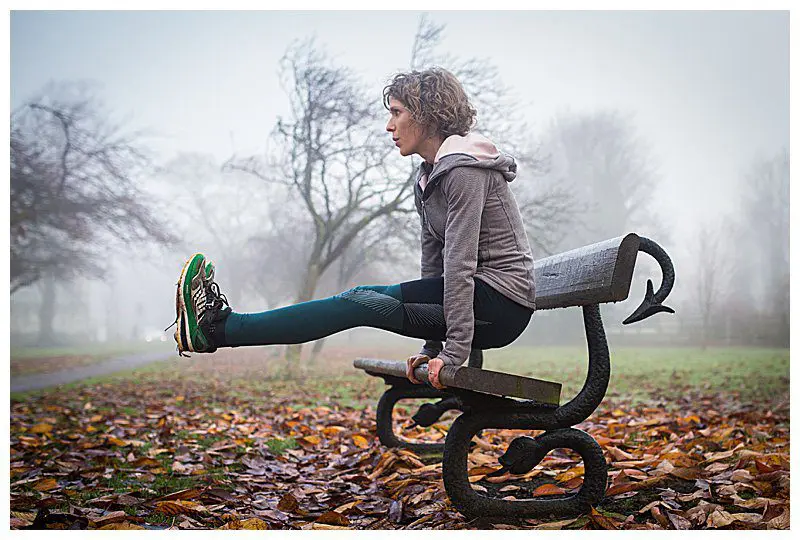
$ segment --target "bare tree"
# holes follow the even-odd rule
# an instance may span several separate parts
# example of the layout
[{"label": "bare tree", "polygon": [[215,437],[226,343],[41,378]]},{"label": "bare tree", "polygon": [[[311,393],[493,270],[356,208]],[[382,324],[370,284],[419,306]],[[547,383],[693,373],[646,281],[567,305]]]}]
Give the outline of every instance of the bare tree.
[{"label": "bare tree", "polygon": [[[407,202],[412,195],[412,176],[391,174],[388,159],[392,149],[384,135],[373,128],[380,123],[378,104],[368,94],[350,70],[337,66],[310,40],[292,46],[281,62],[281,73],[291,104],[291,118],[279,119],[274,134],[279,149],[266,162],[256,157],[229,160],[225,169],[244,171],[266,181],[286,184],[300,197],[313,228],[310,249],[301,281],[295,295],[295,303],[312,300],[322,275],[348,248],[363,230],[376,221],[395,212],[412,212]],[[300,346],[287,348],[287,370],[292,374],[299,359]]]},{"label": "bare tree", "polygon": [[708,345],[712,330],[712,317],[717,316],[729,284],[731,267],[724,243],[723,227],[715,227],[705,224],[699,227],[693,240],[694,244],[691,254],[691,259],[695,267],[694,272],[695,300],[701,323],[701,345],[704,350]]},{"label": "bare tree", "polygon": [[544,172],[548,161],[541,156],[538,146],[531,146],[533,140],[530,136],[531,128],[524,120],[523,108],[526,104],[515,95],[502,81],[498,68],[489,59],[473,57],[463,58],[440,52],[439,47],[443,39],[446,25],[434,23],[426,13],[421,18],[412,48],[410,67],[415,70],[420,70],[435,66],[441,66],[452,72],[462,84],[478,112],[475,129],[491,139],[507,152],[511,154],[532,174]]},{"label": "bare tree", "polygon": [[460,58],[452,55],[439,53],[438,48],[444,36],[445,25],[435,23],[425,14],[421,18],[412,49],[411,69],[422,69],[435,65],[442,66],[454,73],[464,87],[478,112],[477,123],[475,129],[493,140],[505,151],[513,155],[522,167],[520,177],[513,185],[514,192],[518,199],[534,254],[538,256],[552,254],[575,223],[583,207],[574,195],[572,190],[564,187],[560,182],[549,181],[550,156],[530,135],[532,128],[525,120],[524,107],[529,104],[520,99],[502,81],[497,67],[489,59],[475,58]]},{"label": "bare tree", "polygon": [[[385,119],[378,95],[366,91],[348,69],[336,66],[311,40],[292,45],[281,63],[281,73],[291,106],[291,117],[279,120],[272,136],[277,148],[267,157],[231,158],[225,169],[244,171],[269,182],[283,183],[302,201],[305,217],[311,228],[305,266],[294,300],[300,302],[312,299],[325,272],[339,260],[341,277],[353,276],[346,261],[377,261],[385,251],[385,239],[401,232],[395,219],[414,212],[411,202],[417,161],[399,161],[383,131],[376,129]],[[412,46],[411,67],[415,69],[435,64],[448,68],[460,79],[480,111],[479,129],[509,150],[533,172],[539,171],[544,163],[535,151],[523,147],[529,139],[525,125],[508,119],[522,118],[515,113],[518,105],[499,81],[497,69],[484,59],[461,60],[436,54],[444,26],[432,23],[423,16]],[[566,195],[562,193],[541,193],[540,198],[526,201],[526,208],[534,212],[544,206],[552,214],[567,210],[558,202]],[[287,350],[287,366],[291,371],[299,358],[299,346]],[[382,231],[381,236],[370,236],[370,231]],[[549,225],[542,219],[540,226],[544,230]]]},{"label": "bare tree", "polygon": [[239,307],[255,296],[274,302],[262,287],[265,272],[257,269],[254,259],[260,259],[252,241],[270,234],[276,230],[273,215],[278,206],[287,206],[282,188],[264,183],[249,175],[236,171],[224,173],[212,156],[197,154],[180,154],[162,167],[153,188],[162,199],[171,201],[171,220],[175,229],[180,231],[181,242],[188,251],[205,251],[216,264],[219,276],[225,284],[226,296]]},{"label": "bare tree", "polygon": [[741,220],[736,264],[740,273],[753,291],[752,304],[748,306],[749,316],[745,319],[752,325],[756,312],[760,312],[768,327],[760,329],[765,341],[786,346],[789,342],[789,286],[790,282],[789,245],[789,153],[784,149],[772,157],[755,159],[750,169],[742,178]]},{"label": "bare tree", "polygon": [[571,224],[569,233],[559,249],[570,248],[615,236],[634,230],[664,238],[667,233],[662,227],[652,206],[653,192],[657,178],[656,166],[644,142],[638,138],[631,118],[615,110],[605,110],[590,114],[559,114],[553,121],[545,137],[545,149],[550,153],[552,170],[546,175],[548,180],[572,192],[575,198],[574,203],[579,210],[579,226]]},{"label": "bare tree", "polygon": [[[168,243],[173,239],[154,216],[154,204],[146,198],[137,185],[137,179],[148,171],[150,164],[139,133],[128,132],[122,125],[112,121],[100,102],[85,86],[61,84],[48,86],[42,93],[13,112],[11,116],[10,279],[11,293],[51,276],[54,280],[66,280],[76,276],[103,276],[110,253],[122,245],[138,242]],[[47,342],[52,336],[52,318],[55,313],[55,288],[48,284],[44,289],[43,306],[40,311],[48,320],[41,320],[42,339]]]},{"label": "bare tree", "polygon": [[[375,277],[376,265],[387,265],[395,267],[407,264],[411,261],[418,261],[418,246],[419,236],[416,229],[416,218],[403,213],[395,213],[375,222],[361,233],[358,242],[353,242],[345,251],[335,264],[334,290],[339,291],[355,285],[357,276]],[[314,342],[310,357],[312,367],[326,342],[324,338]],[[389,279],[395,282],[398,278],[396,271]]]}]

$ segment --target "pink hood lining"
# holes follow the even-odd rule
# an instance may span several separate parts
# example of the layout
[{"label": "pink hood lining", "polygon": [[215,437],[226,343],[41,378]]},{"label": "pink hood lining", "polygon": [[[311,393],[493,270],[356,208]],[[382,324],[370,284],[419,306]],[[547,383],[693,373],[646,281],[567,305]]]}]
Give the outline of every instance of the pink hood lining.
[{"label": "pink hood lining", "polygon": [[441,160],[445,156],[458,153],[470,155],[480,161],[493,159],[499,156],[500,153],[495,145],[489,139],[482,135],[475,133],[469,133],[465,136],[452,135],[443,142],[436,155],[434,160],[434,164]]},{"label": "pink hood lining", "polygon": [[[486,137],[477,133],[468,133],[464,136],[456,135],[449,136],[441,145],[434,159],[434,164],[438,163],[444,156],[455,154],[467,154],[479,161],[491,160],[497,158],[500,154],[496,146]],[[419,186],[424,190],[427,184],[428,177],[427,173],[420,176]]]}]

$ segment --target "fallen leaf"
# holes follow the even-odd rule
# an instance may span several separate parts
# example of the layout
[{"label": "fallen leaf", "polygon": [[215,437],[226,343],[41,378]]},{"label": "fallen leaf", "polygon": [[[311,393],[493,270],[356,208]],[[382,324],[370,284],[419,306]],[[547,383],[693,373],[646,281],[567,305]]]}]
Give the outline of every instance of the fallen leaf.
[{"label": "fallen leaf", "polygon": [[636,490],[636,483],[623,483],[621,484],[613,485],[606,490],[606,495],[611,496],[620,494]]},{"label": "fallen leaf", "polygon": [[710,528],[715,528],[724,527],[734,522],[735,520],[731,514],[723,510],[718,509],[710,513],[706,521],[706,525]]},{"label": "fallen leaf", "polygon": [[590,513],[590,518],[593,523],[599,527],[605,530],[614,530],[618,529],[617,523],[613,520],[597,511],[593,507]]},{"label": "fallen leaf", "polygon": [[316,522],[312,524],[311,529],[316,530],[350,530],[350,527],[339,526],[324,524]]},{"label": "fallen leaf", "polygon": [[330,511],[323,513],[320,517],[315,520],[317,524],[318,523],[341,526],[349,526],[350,522],[347,517],[335,511]]},{"label": "fallen leaf", "polygon": [[661,526],[662,528],[667,529],[669,526],[669,521],[668,519],[661,510],[659,506],[653,506],[650,510],[651,514]]},{"label": "fallen leaf", "polygon": [[560,530],[576,522],[577,518],[571,518],[569,519],[543,523],[534,527],[535,530]]},{"label": "fallen leaf", "polygon": [[241,528],[244,530],[269,530],[270,528],[268,524],[264,521],[258,518],[251,518],[240,522]]},{"label": "fallen leaf", "polygon": [[46,423],[40,423],[33,426],[30,430],[31,433],[37,434],[41,434],[50,433],[53,429],[53,425]]},{"label": "fallen leaf", "polygon": [[673,526],[677,530],[687,530],[692,528],[691,522],[687,519],[672,512],[667,511],[666,514],[669,521]]},{"label": "fallen leaf", "polygon": [[112,523],[99,527],[99,530],[145,530],[145,527],[125,522],[124,521],[119,523]]},{"label": "fallen leaf", "polygon": [[388,514],[389,520],[395,523],[401,523],[403,516],[403,505],[401,501],[397,500],[393,500],[390,506]]},{"label": "fallen leaf", "polygon": [[634,456],[613,446],[607,446],[606,450],[614,459],[614,461],[633,460]]},{"label": "fallen leaf", "polygon": [[280,500],[277,505],[277,509],[283,512],[290,513],[296,511],[299,507],[299,503],[295,497],[290,493],[286,493]]},{"label": "fallen leaf", "polygon": [[108,436],[107,438],[108,442],[117,446],[122,447],[128,446],[131,444],[127,441],[125,441],[113,436]]},{"label": "fallen leaf", "polygon": [[507,472],[503,474],[498,476],[485,476],[484,479],[488,482],[497,484],[499,483],[503,483],[507,481],[511,478],[511,473]]},{"label": "fallen leaf", "polygon": [[58,483],[55,479],[51,478],[47,478],[40,481],[33,485],[33,489],[40,491],[51,491],[58,488]]},{"label": "fallen leaf", "polygon": [[539,486],[533,491],[533,496],[563,495],[567,491],[560,487],[553,484],[545,484]]},{"label": "fallen leaf", "polygon": [[668,473],[674,476],[686,480],[693,480],[697,479],[700,475],[700,470],[696,468],[674,468]]},{"label": "fallen leaf", "polygon": [[360,448],[364,449],[369,447],[369,442],[365,437],[356,434],[352,436],[353,441],[356,446]]},{"label": "fallen leaf", "polygon": [[778,516],[768,521],[766,524],[769,529],[778,529],[782,530],[789,529],[790,523],[790,516],[789,509],[785,508],[783,512]]},{"label": "fallen leaf", "polygon": [[114,511],[100,517],[92,519],[97,527],[102,527],[106,525],[122,522],[126,520],[130,517],[123,511]]}]

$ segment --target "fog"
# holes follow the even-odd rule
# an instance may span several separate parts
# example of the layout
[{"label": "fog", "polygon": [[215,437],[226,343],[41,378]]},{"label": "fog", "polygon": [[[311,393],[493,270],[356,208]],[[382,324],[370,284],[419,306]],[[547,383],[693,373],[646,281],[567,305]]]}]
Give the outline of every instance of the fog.
[{"label": "fog", "polygon": [[[648,277],[661,282],[655,263],[642,253],[628,301],[602,308],[612,344],[788,346],[789,318],[789,12],[431,12],[353,12],[11,12],[11,127],[38,158],[34,176],[53,173],[65,136],[27,104],[84,104],[87,134],[99,125],[125,135],[130,153],[113,154],[126,188],[107,201],[108,213],[91,204],[73,227],[81,233],[38,237],[28,227],[15,245],[15,202],[36,200],[36,178],[22,191],[12,182],[11,345],[134,340],[156,335],[174,319],[174,289],[182,264],[193,252],[204,252],[217,264],[217,280],[235,311],[258,311],[335,293],[358,284],[395,283],[419,277],[419,221],[415,214],[399,212],[357,230],[357,218],[389,202],[407,181],[419,158],[378,157],[392,148],[380,91],[396,71],[439,64],[459,74],[479,112],[477,129],[520,160],[519,177],[511,186],[523,210],[536,259],[634,231],[659,242],[673,258],[677,280],[667,304],[676,310],[623,329],[620,322],[640,304]],[[291,174],[304,163],[291,152],[303,114],[300,68],[338,78],[342,93],[315,96],[362,111],[346,130],[335,120],[318,120],[328,146],[370,166],[362,181],[376,193],[315,253],[314,225]],[[519,344],[580,343],[582,329],[579,310],[537,313]],[[342,162],[332,160],[311,197],[317,208],[343,208],[351,178]],[[418,341],[360,329],[337,336],[330,343],[416,353]],[[114,191],[99,164],[74,174],[106,194]],[[420,27],[437,30],[414,53]],[[350,229],[356,235],[351,244],[341,243]],[[48,267],[52,255],[66,262]],[[414,207],[405,199],[399,209]]]}]

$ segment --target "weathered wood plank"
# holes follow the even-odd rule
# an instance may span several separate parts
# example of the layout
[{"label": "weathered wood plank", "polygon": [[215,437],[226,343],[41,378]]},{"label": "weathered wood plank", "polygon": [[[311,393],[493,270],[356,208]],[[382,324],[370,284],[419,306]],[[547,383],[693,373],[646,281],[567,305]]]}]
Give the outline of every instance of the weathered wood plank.
[{"label": "weathered wood plank", "polygon": [[625,300],[628,295],[639,245],[639,237],[634,233],[629,234],[538,260],[535,264],[536,310],[611,302]]},{"label": "weathered wood plank", "polygon": [[[559,405],[562,384],[537,379],[464,366],[444,366],[440,372],[439,379],[446,386],[497,395],[531,399],[548,404]],[[354,361],[354,367],[372,374],[389,375],[402,378],[406,377],[406,365],[404,361],[368,358],[359,358]],[[419,380],[428,380],[427,364],[415,369],[415,377]]]}]

